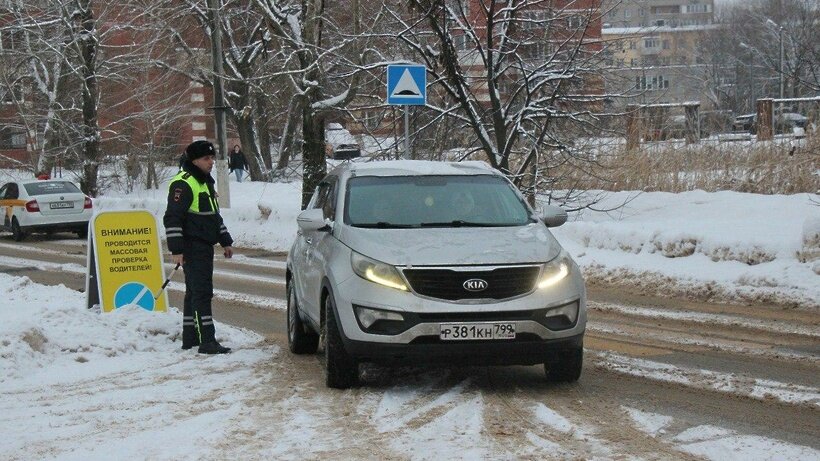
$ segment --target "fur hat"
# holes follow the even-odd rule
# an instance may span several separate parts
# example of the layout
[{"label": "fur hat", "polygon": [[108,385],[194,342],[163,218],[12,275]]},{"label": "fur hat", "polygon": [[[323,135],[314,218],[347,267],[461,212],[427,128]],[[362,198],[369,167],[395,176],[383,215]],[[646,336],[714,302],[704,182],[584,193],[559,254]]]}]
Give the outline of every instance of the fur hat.
[{"label": "fur hat", "polygon": [[215,155],[216,153],[214,146],[211,142],[204,140],[198,140],[188,145],[185,150],[188,160],[192,161],[198,158],[210,155]]}]

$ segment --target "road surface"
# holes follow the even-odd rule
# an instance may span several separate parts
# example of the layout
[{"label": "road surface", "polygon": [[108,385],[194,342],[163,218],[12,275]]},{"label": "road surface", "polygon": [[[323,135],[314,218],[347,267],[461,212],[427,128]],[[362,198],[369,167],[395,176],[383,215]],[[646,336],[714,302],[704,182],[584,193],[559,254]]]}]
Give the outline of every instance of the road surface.
[{"label": "road surface", "polygon": [[[234,260],[216,260],[214,314],[216,320],[252,330],[280,348],[280,353],[256,372],[269,377],[270,388],[256,390],[253,430],[238,431],[224,446],[245,455],[256,453],[286,425],[294,424],[281,414],[297,404],[310,414],[326,414],[322,424],[344,426],[357,442],[326,453],[338,457],[403,457],[395,451],[396,440],[385,443],[397,429],[432,430],[434,422],[463,402],[480,400],[483,411],[479,421],[483,438],[499,452],[534,458],[550,447],[573,457],[639,457],[649,459],[698,459],[703,450],[709,455],[709,444],[739,445],[752,450],[760,443],[800,450],[788,452],[815,457],[820,449],[820,316],[812,309],[762,305],[726,305],[639,296],[617,287],[589,286],[589,319],[583,375],[576,385],[556,385],[545,382],[542,367],[396,368],[364,367],[362,387],[342,392],[324,388],[319,356],[296,356],[287,352],[285,329],[284,255],[259,250],[237,249]],[[65,235],[33,236],[19,243],[0,235],[0,271],[29,278],[38,283],[84,290],[86,257],[85,243]],[[181,306],[184,287],[180,272],[169,286],[170,305]]]}]

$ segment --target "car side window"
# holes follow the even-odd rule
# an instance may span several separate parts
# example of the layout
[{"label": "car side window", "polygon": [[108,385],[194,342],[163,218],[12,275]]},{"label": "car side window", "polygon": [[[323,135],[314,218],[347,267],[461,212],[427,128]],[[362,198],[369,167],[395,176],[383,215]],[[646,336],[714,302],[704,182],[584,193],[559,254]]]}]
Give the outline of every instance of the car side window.
[{"label": "car side window", "polygon": [[9,199],[15,199],[19,198],[19,190],[17,184],[13,183],[11,183],[7,185],[7,189],[5,193],[4,198]]},{"label": "car side window", "polygon": [[335,221],[336,202],[338,185],[338,181],[334,178],[333,178],[328,188],[327,201],[326,199],[325,203],[322,208],[324,213],[324,218],[332,220],[330,221]]},{"label": "car side window", "polygon": [[317,194],[316,199],[313,205],[313,208],[318,208],[323,210],[323,214],[326,219],[335,220],[335,205],[337,192],[336,191],[338,181],[334,178],[326,178],[319,186],[316,193]]},{"label": "car side window", "polygon": [[0,200],[2,199],[6,199],[6,193],[8,188],[8,184],[1,187],[0,188]]}]

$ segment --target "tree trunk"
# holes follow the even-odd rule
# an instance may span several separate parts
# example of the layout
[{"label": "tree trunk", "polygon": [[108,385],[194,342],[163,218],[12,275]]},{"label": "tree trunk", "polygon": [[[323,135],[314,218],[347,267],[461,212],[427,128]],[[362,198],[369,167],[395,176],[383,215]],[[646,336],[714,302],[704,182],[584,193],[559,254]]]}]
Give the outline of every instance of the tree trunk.
[{"label": "tree trunk", "polygon": [[279,156],[276,168],[279,171],[284,170],[287,166],[289,162],[293,148],[293,139],[298,123],[297,119],[298,115],[297,99],[295,97],[289,105],[286,124],[279,147]]},{"label": "tree trunk", "polygon": [[153,188],[158,189],[159,187],[156,170],[156,162],[152,159],[148,161],[146,167],[145,186],[147,190]]},{"label": "tree trunk", "polygon": [[99,153],[100,136],[98,125],[98,106],[99,94],[96,71],[96,64],[97,38],[95,34],[95,23],[90,0],[86,0],[78,2],[82,24],[79,39],[82,61],[82,72],[84,80],[82,100],[83,136],[82,158],[83,162],[83,174],[80,182],[84,192],[93,197],[97,197],[99,193],[98,187]]},{"label": "tree trunk", "polygon": [[[235,122],[239,136],[242,149],[245,155],[247,162],[248,169],[251,180],[256,181],[262,180],[262,172],[260,166],[256,140],[254,135],[253,120],[250,116],[245,116],[241,113],[235,118]],[[230,147],[228,152],[232,152],[232,147]]]},{"label": "tree trunk", "polygon": [[[66,88],[68,80],[67,76],[69,71],[68,63],[66,59],[60,59],[59,65],[55,65],[53,69],[52,82],[54,90],[53,94],[49,95],[49,104],[47,112],[47,122],[43,134],[43,141],[35,173],[44,172],[53,172],[58,164],[58,160],[55,156],[55,152],[60,150],[60,135],[56,125],[59,117],[57,114],[63,102],[60,98],[66,93]],[[65,42],[60,50],[60,55],[65,55]],[[57,155],[63,156],[62,152]]]},{"label": "tree trunk", "polygon": [[301,208],[305,209],[315,189],[326,174],[325,149],[324,121],[313,113],[310,104],[306,104],[303,108],[303,125],[302,129],[304,142],[303,147],[303,156],[304,164],[302,198]]},{"label": "tree trunk", "polygon": [[272,168],[271,141],[269,126],[268,108],[269,108],[264,95],[258,92],[256,95],[256,118],[255,123],[258,142],[259,153],[266,170],[263,175],[265,180],[269,180]]}]

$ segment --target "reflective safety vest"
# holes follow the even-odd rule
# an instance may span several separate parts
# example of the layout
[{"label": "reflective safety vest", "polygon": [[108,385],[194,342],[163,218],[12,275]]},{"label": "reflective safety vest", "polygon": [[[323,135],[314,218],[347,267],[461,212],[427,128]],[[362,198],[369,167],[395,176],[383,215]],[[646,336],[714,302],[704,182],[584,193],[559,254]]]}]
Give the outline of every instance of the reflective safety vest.
[{"label": "reflective safety vest", "polygon": [[[213,187],[213,181],[206,174],[203,182],[198,181],[196,176],[187,171],[182,171],[172,178],[169,189],[168,204],[163,220],[166,230],[166,237],[169,250],[174,254],[183,253],[185,241],[190,242],[197,240],[212,244],[220,243],[223,247],[231,246],[233,241],[219,213],[219,207]],[[186,189],[190,190],[190,197]]]},{"label": "reflective safety vest", "polygon": [[176,181],[181,180],[187,183],[192,192],[193,199],[187,212],[198,215],[214,215],[220,210],[216,198],[212,196],[207,183],[201,183],[189,173],[181,170],[177,175],[174,176],[169,184],[169,189]]}]

